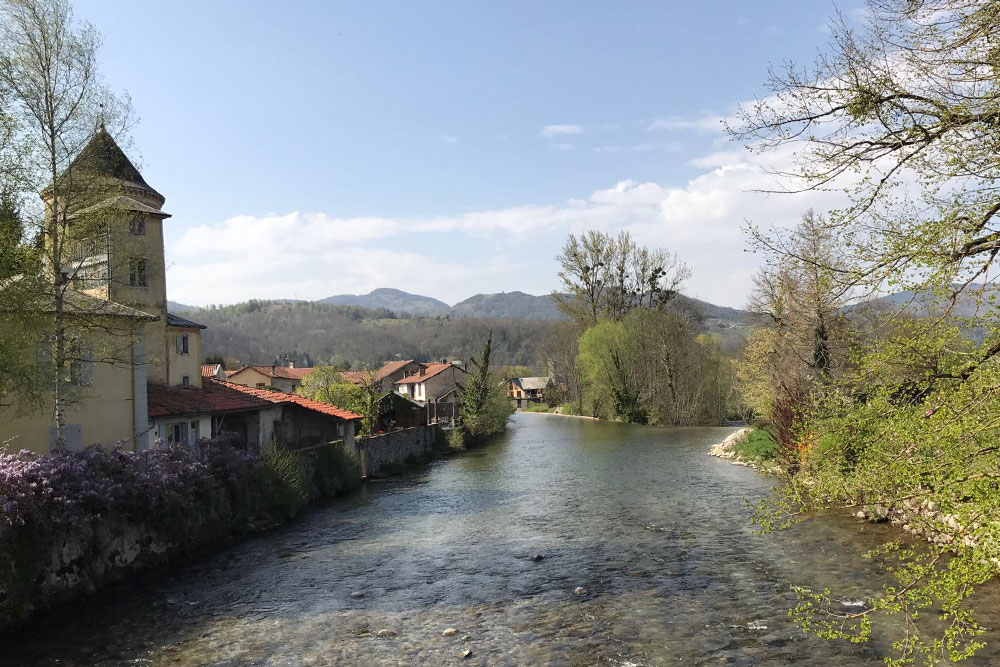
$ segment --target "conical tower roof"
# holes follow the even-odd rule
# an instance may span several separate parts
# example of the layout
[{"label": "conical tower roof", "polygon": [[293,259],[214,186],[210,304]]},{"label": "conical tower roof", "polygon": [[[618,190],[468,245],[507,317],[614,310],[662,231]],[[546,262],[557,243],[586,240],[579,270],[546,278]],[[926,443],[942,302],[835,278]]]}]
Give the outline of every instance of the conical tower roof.
[{"label": "conical tower roof", "polygon": [[[79,154],[71,163],[69,168],[60,176],[60,182],[70,174],[71,181],[92,182],[92,178],[105,179],[109,178],[121,182],[122,186],[128,189],[138,190],[155,199],[161,206],[165,198],[147,183],[139,172],[112,137],[102,125]],[[51,189],[47,187],[42,197]]]}]

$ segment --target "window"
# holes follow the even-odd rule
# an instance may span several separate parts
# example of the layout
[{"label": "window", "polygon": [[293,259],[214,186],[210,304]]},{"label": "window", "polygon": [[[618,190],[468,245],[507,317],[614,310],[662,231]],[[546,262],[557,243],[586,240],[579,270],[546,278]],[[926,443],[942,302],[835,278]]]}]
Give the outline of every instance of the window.
[{"label": "window", "polygon": [[184,388],[190,387],[190,376],[186,375],[182,376],[182,387],[186,387]]},{"label": "window", "polygon": [[189,339],[188,335],[178,335],[175,340],[176,348],[176,352],[179,354],[185,355],[189,354]]},{"label": "window", "polygon": [[188,423],[183,422],[181,423],[172,424],[167,427],[167,444],[188,444]]},{"label": "window", "polygon": [[263,383],[256,383],[256,388],[261,389],[265,388],[265,384]]},{"label": "window", "polygon": [[148,287],[147,258],[130,258],[129,263],[129,285],[136,287]]},{"label": "window", "polygon": [[141,216],[135,216],[130,221],[130,233],[133,235],[144,236],[146,233],[145,219]]}]

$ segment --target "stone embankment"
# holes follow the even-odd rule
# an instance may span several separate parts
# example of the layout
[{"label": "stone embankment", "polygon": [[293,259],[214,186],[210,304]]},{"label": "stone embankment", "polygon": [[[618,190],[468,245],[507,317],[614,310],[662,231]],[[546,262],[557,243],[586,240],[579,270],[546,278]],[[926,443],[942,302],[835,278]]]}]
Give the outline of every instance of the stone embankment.
[{"label": "stone embankment", "polygon": [[737,465],[750,465],[748,462],[741,459],[736,448],[750,433],[753,429],[750,427],[745,427],[737,430],[720,443],[713,445],[709,453],[713,456],[726,459]]},{"label": "stone embankment", "polygon": [[[929,500],[920,500],[912,498],[904,500],[898,507],[889,507],[881,504],[867,505],[854,514],[857,518],[875,522],[887,521],[907,532],[932,543],[945,546],[949,545],[975,547],[977,543],[967,533],[966,529],[954,514],[943,512],[936,502]],[[972,528],[980,528],[977,524]]]},{"label": "stone embankment", "polygon": [[390,432],[380,435],[356,439],[355,444],[362,477],[382,477],[397,473],[407,464],[426,460],[433,456],[436,447],[443,446],[444,436],[440,428],[435,425],[425,425]]},{"label": "stone embankment", "polygon": [[310,501],[332,497],[360,485],[362,476],[383,476],[402,471],[407,464],[428,460],[443,437],[436,426],[422,426],[355,441],[355,451],[344,450],[340,441],[294,451],[298,482],[291,499],[286,480],[277,475],[260,473],[231,488],[219,482],[195,506],[169,516],[138,516],[133,513],[86,513],[69,525],[52,525],[41,519],[17,526],[0,523],[0,631],[22,622],[55,605],[98,590],[133,575],[163,565],[200,549],[281,523],[295,515]]}]

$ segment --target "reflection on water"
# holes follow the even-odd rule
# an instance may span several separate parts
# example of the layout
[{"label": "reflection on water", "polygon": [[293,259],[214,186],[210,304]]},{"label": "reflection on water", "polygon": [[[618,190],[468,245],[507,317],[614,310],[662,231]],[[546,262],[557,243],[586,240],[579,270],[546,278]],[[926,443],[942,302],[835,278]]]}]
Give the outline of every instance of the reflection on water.
[{"label": "reflection on water", "polygon": [[[751,471],[706,455],[707,448],[733,430],[721,428],[656,429],[540,415],[518,415],[504,440],[390,480],[370,484],[361,493],[313,511],[301,519],[157,580],[126,586],[42,620],[35,637],[20,637],[2,652],[17,665],[319,665],[336,664],[643,665],[881,665],[888,638],[864,647],[803,637],[785,614],[794,599],[788,583],[834,588],[853,600],[879,588],[885,579],[861,554],[891,534],[891,529],[845,518],[823,518],[773,536],[752,534],[744,501],[766,494],[771,484]],[[991,664],[998,655],[992,648],[970,664]]]}]

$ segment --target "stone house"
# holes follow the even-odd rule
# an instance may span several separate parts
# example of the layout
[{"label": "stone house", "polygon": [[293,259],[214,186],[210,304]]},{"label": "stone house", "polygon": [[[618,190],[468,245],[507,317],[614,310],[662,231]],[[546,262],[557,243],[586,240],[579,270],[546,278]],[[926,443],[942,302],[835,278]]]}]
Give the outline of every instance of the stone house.
[{"label": "stone house", "polygon": [[512,378],[508,380],[508,393],[517,408],[524,408],[530,403],[540,403],[544,401],[546,391],[556,387],[552,377],[545,376],[543,377],[534,377]]},{"label": "stone house", "polygon": [[395,391],[427,407],[427,417],[430,423],[449,422],[455,418],[460,400],[458,389],[462,384],[467,373],[462,367],[452,363],[438,363],[434,364],[421,364],[417,372],[395,381]]},{"label": "stone house", "polygon": [[313,368],[296,368],[292,366],[282,366],[248,365],[227,374],[226,380],[232,383],[257,388],[271,387],[286,393],[294,393],[308,374],[312,372]]}]

